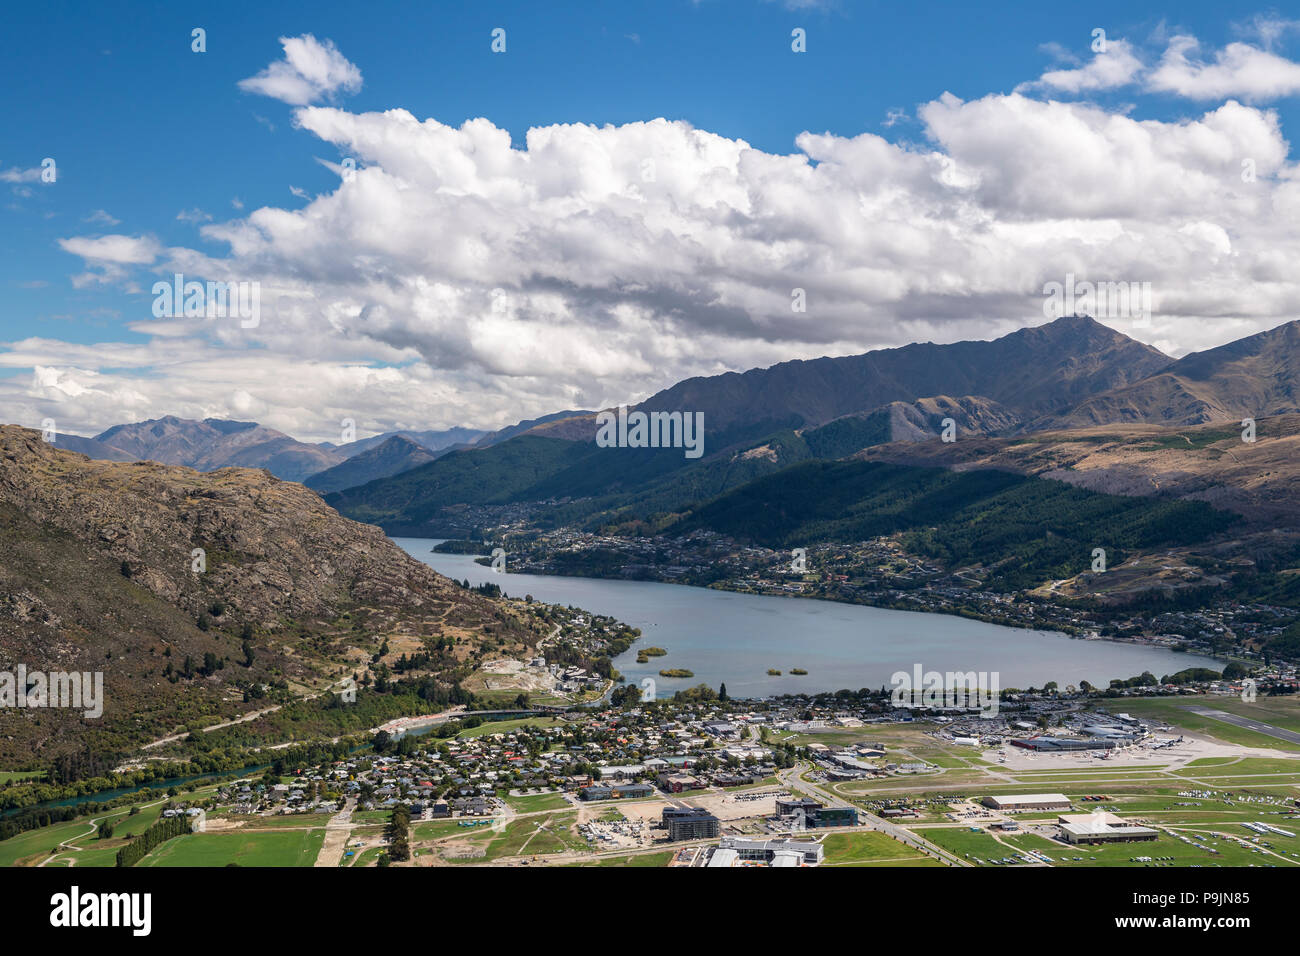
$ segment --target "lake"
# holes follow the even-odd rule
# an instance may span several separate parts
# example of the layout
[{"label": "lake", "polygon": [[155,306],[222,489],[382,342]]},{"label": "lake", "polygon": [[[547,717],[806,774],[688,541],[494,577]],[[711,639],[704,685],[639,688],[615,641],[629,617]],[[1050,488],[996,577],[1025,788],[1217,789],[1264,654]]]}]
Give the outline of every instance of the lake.
[{"label": "lake", "polygon": [[[743,594],[667,583],[507,573],[497,573],[474,562],[473,556],[432,553],[439,539],[393,538],[406,552],[444,575],[476,585],[492,580],[513,598],[530,594],[539,601],[579,607],[642,629],[642,639],[613,663],[631,684],[653,677],[659,697],[701,682],[716,688],[725,681],[729,695],[754,697],[888,686],[893,672],[922,670],[999,673],[1000,688],[1040,686],[1053,679],[1062,687],[1085,680],[1104,688],[1114,678],[1126,679],[1148,670],[1157,677],[1191,667],[1223,668],[1209,657],[1110,641],[1073,639],[1059,632],[1012,628],[949,615],[893,610],[813,599]],[[644,664],[636,664],[636,648],[654,645],[669,652]],[[690,679],[663,678],[657,673],[666,667],[693,671]],[[807,670],[806,676],[788,674],[791,667]],[[782,671],[782,676],[768,676],[769,667]]]}]

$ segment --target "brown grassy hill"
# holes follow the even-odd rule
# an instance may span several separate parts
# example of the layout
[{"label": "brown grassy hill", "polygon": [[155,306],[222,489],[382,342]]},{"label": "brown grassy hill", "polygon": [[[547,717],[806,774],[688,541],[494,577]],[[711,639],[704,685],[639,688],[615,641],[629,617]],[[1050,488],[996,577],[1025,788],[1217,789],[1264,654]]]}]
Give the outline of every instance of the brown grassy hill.
[{"label": "brown grassy hill", "polygon": [[[280,481],[264,471],[228,469],[207,473],[149,462],[96,462],[42,442],[39,433],[9,425],[0,430],[0,669],[103,670],[107,687],[104,717],[90,722],[66,711],[0,710],[0,762],[19,754],[43,756],[92,743],[118,753],[207,715],[233,716],[256,708],[243,702],[245,687],[287,682],[286,698],[324,687],[344,672],[361,671],[381,641],[415,651],[428,639],[450,638],[456,643],[446,662],[448,676],[489,649],[496,655],[519,651],[537,638],[531,626],[484,596],[466,591],[402,552],[377,529],[344,519],[301,485]],[[216,671],[172,680],[167,675],[210,653],[225,665]],[[255,649],[254,666],[244,667],[241,646],[246,635]],[[192,571],[192,551],[206,551],[206,571]]]},{"label": "brown grassy hill", "polygon": [[961,437],[955,442],[896,442],[867,449],[854,457],[904,464],[946,467],[957,470],[992,468],[1056,479],[1096,491],[1127,495],[1164,495],[1199,500],[1243,514],[1257,526],[1300,527],[1300,414],[1259,419],[1255,444],[1242,442],[1242,429],[1235,424],[1172,428],[1149,425],[1112,425],[1007,438]]}]

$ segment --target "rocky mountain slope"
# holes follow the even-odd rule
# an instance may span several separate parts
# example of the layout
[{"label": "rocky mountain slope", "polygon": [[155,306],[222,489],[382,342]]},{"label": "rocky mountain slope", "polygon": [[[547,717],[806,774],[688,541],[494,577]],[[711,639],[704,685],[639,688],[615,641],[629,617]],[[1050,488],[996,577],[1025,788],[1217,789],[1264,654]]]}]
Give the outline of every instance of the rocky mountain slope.
[{"label": "rocky mountain slope", "polygon": [[[536,638],[530,625],[496,602],[459,587],[404,553],[375,528],[344,519],[303,486],[278,480],[264,471],[231,468],[208,473],[150,462],[120,463],[94,461],[43,442],[38,432],[0,425],[0,649],[5,669],[103,670],[107,694],[103,718],[89,721],[70,711],[0,710],[0,763],[17,753],[47,755],[93,743],[105,753],[120,753],[204,715],[232,716],[252,709],[243,696],[252,685],[283,686],[288,694],[322,689],[342,674],[364,669],[382,641],[413,652],[445,637],[452,649],[445,662],[449,678],[489,646],[498,654],[521,651]],[[207,655],[220,666],[204,674],[199,664]],[[252,666],[244,666],[245,639],[255,654]],[[201,569],[195,564],[196,548],[204,553]]]},{"label": "rocky mountain slope", "polygon": [[1300,412],[1300,320],[1180,359],[1162,371],[1130,385],[1095,395],[1063,414],[1047,416],[1031,425],[1034,429],[1083,427],[1116,423],[1139,423],[1182,425],[1235,421]]},{"label": "rocky mountain slope", "polygon": [[995,401],[1025,419],[1073,406],[1088,397],[1136,382],[1171,364],[1167,356],[1085,316],[1070,316],[1036,327],[1023,329],[991,341],[972,341],[941,345],[926,343],[844,357],[787,362],[767,368],[683,381],[639,404],[640,409],[703,411],[711,433],[724,433],[742,426],[764,425],[801,427],[822,424],[842,415],[930,396],[977,396]]},{"label": "rocky mountain slope", "polygon": [[55,444],[60,448],[86,455],[92,458],[103,460],[124,462],[137,460],[136,456],[106,443],[93,439],[80,436],[58,433],[55,437]]}]

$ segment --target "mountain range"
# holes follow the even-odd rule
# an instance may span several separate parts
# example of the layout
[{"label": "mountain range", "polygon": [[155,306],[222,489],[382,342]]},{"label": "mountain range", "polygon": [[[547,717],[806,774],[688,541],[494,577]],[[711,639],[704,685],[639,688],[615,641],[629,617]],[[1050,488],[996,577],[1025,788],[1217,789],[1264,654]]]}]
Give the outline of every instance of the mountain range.
[{"label": "mountain range", "polygon": [[596,445],[597,412],[581,410],[556,411],[488,434],[468,428],[390,432],[342,445],[304,443],[256,423],[168,418],[111,428],[91,439],[60,435],[65,447],[109,460],[149,459],[207,470],[231,466],[263,467],[282,478],[304,482],[349,516],[407,534],[459,534],[468,530],[464,507],[531,504],[543,523],[576,523],[593,527],[656,526],[753,480],[810,459],[837,460],[880,446],[916,444],[930,448],[949,421],[963,442],[980,436],[1005,438],[1110,425],[1185,426],[1300,413],[1300,323],[1295,322],[1176,360],[1086,316],[1070,316],[987,341],[922,343],[850,356],[784,362],[768,368],[684,380],[631,407],[634,412],[703,412],[706,432],[705,456],[687,460],[679,449],[603,448]]},{"label": "mountain range", "polygon": [[226,467],[260,467],[283,479],[296,481],[340,463],[346,457],[335,449],[300,442],[283,433],[255,423],[210,418],[196,421],[167,416],[160,419],[114,426],[94,437],[94,441],[139,460],[150,460],[208,471]]},{"label": "mountain range", "polygon": [[1086,316],[1071,316],[988,341],[912,345],[853,356],[781,363],[766,369],[688,379],[639,403],[634,411],[703,411],[706,428],[705,456],[692,462],[679,449],[599,448],[595,413],[565,413],[489,446],[458,450],[413,470],[330,494],[327,499],[344,514],[408,534],[463,534],[470,530],[464,507],[533,504],[538,523],[568,523],[608,529],[659,527],[750,481],[811,459],[836,460],[876,446],[938,445],[945,420],[951,419],[959,445],[978,436],[1014,437],[1086,426],[1140,423],[1171,426],[1300,413],[1300,323],[1291,323],[1246,339],[1176,360]]},{"label": "mountain range", "polygon": [[[282,480],[299,481],[316,478],[309,486],[323,490],[334,490],[398,473],[426,462],[451,449],[469,446],[486,435],[480,430],[458,427],[443,430],[391,431],[339,445],[328,443],[309,444],[257,423],[210,418],[201,421],[168,416],[158,419],[114,426],[92,438],[59,433],[54,444],[98,460],[121,461],[149,460],[207,471],[228,467],[263,468]],[[403,439],[380,454],[369,454],[393,438]],[[330,471],[347,462],[351,466],[339,472]]]}]

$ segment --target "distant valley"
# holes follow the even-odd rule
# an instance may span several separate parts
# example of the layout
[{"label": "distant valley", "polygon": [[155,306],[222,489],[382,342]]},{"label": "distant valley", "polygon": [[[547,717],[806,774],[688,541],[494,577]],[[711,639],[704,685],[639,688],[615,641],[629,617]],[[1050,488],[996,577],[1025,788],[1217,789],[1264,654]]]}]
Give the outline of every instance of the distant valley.
[{"label": "distant valley", "polygon": [[[1298,600],[1289,569],[1300,544],[1300,471],[1295,464],[1300,432],[1300,322],[1177,360],[1085,316],[1070,316],[990,341],[926,344],[685,380],[631,407],[644,412],[703,412],[706,453],[696,461],[674,448],[606,448],[596,444],[596,412],[568,409],[488,433],[467,428],[383,433],[341,446],[306,444],[253,423],[167,419],[111,428],[92,439],[64,441],[97,457],[152,458],[207,469],[243,463],[304,483],[343,515],[397,535],[462,538],[507,545],[538,567],[560,567],[540,550],[560,530],[612,541],[666,541],[706,532],[743,545],[769,549],[885,543],[949,569],[971,568],[961,580],[1000,590],[1088,600],[1102,595],[1088,571],[1094,547],[1117,561],[1132,558],[1124,588],[1107,592],[1109,602],[1152,594],[1265,594],[1285,605]],[[1218,570],[1172,582],[1168,574],[1133,575],[1142,555],[1170,549]],[[652,567],[575,551],[562,554],[566,573],[658,575]]]}]

